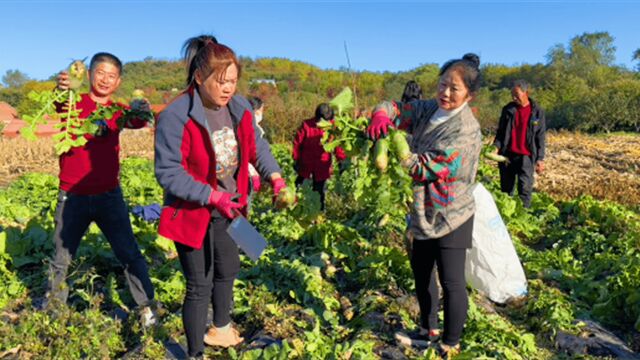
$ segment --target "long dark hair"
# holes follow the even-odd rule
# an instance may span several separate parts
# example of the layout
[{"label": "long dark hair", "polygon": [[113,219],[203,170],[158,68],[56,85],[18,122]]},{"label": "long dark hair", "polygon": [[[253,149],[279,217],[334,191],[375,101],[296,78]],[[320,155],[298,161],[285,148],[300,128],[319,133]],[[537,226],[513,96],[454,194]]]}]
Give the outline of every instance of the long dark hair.
[{"label": "long dark hair", "polygon": [[422,98],[422,90],[419,84],[415,80],[411,80],[406,83],[401,99],[402,103],[406,103],[414,100],[418,100]]},{"label": "long dark hair", "polygon": [[479,90],[481,81],[480,70],[479,68],[480,64],[480,60],[479,56],[473,53],[467,53],[460,59],[453,59],[446,62],[440,69],[439,76],[443,75],[449,71],[459,71],[468,90],[473,93]]},{"label": "long dark hair", "polygon": [[334,113],[332,108],[331,108],[329,104],[325,103],[322,103],[317,106],[315,113],[315,117],[316,121],[323,120],[321,119],[328,120],[332,120],[334,116]]},{"label": "long dark hair", "polygon": [[238,72],[238,77],[240,77],[241,71],[241,66],[233,50],[225,45],[218,43],[217,39],[211,35],[200,35],[189,39],[185,42],[182,48],[183,57],[187,71],[187,77],[186,82],[187,86],[195,85],[195,75],[198,70],[203,79],[207,79],[211,74],[218,74],[221,76],[228,67],[232,64],[236,65]]}]

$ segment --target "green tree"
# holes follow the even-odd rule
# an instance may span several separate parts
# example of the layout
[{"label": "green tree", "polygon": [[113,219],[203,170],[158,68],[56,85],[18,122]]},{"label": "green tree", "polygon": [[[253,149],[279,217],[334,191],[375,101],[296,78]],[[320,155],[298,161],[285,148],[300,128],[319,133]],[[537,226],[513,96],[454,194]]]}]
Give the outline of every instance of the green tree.
[{"label": "green tree", "polygon": [[594,86],[600,85],[609,80],[608,78],[619,70],[612,65],[615,59],[615,46],[613,45],[614,39],[608,32],[598,32],[594,33],[585,33],[574,37],[570,40],[568,49],[561,44],[557,44],[550,49],[547,55],[548,64],[553,72],[558,73],[568,73],[585,79],[589,85]]},{"label": "green tree", "polygon": [[9,88],[18,88],[24,85],[26,82],[30,80],[28,76],[20,71],[16,69],[17,70],[8,70],[2,78],[2,81],[5,86]]},{"label": "green tree", "polygon": [[636,66],[636,70],[640,72],[640,48],[639,48],[635,50],[632,56],[632,60],[635,61],[639,62],[638,63]]},{"label": "green tree", "polygon": [[20,89],[23,95],[16,109],[21,116],[25,114],[32,114],[38,110],[38,106],[36,102],[28,98],[29,92],[33,91],[37,92],[53,90],[57,83],[49,81],[45,82],[40,82],[32,80],[25,83]]}]

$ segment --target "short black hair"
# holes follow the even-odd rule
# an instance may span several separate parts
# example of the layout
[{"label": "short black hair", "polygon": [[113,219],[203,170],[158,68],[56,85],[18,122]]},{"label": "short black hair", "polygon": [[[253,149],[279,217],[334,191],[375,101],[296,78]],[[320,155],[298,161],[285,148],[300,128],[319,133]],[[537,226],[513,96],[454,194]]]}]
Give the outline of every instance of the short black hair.
[{"label": "short black hair", "polygon": [[104,62],[109,63],[117,67],[120,74],[122,74],[122,70],[123,66],[119,58],[114,55],[110,53],[104,52],[99,52],[94,55],[91,59],[89,69],[92,70],[100,63]]},{"label": "short black hair", "polygon": [[322,103],[317,106],[315,113],[315,119],[318,121],[322,119],[328,120],[332,120],[334,116],[334,113],[332,108],[326,103]]},{"label": "short black hair", "polygon": [[401,99],[403,103],[421,99],[423,94],[420,86],[415,80],[411,80],[406,83]]}]

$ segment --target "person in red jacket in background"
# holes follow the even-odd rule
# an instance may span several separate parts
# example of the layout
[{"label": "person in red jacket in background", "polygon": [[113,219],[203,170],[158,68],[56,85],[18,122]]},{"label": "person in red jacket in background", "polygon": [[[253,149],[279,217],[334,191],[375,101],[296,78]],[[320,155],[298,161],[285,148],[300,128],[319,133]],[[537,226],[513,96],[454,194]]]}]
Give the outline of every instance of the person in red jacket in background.
[{"label": "person in red jacket in background", "polygon": [[[69,266],[78,249],[80,242],[91,222],[95,222],[104,234],[116,257],[122,265],[132,297],[138,306],[143,326],[151,325],[157,321],[153,308],[154,289],[149,277],[146,261],[139,248],[132,230],[128,211],[119,182],[119,135],[121,130],[117,124],[123,113],[119,110],[110,119],[104,119],[97,132],[92,135],[85,135],[87,143],[80,147],[75,147],[60,155],[59,161],[60,169],[59,176],[60,186],[55,217],[55,229],[53,237],[55,252],[49,268],[46,299],[42,307],[48,309],[54,299],[62,303],[66,303],[69,291],[66,279]],[[88,93],[81,95],[81,99],[76,105],[83,120],[87,118],[100,106],[109,106],[113,104],[111,97],[119,87],[121,81],[122,63],[117,57],[108,53],[102,52],[94,55],[90,61],[89,72],[90,88]],[[64,91],[70,88],[69,74],[65,70],[58,75],[57,84],[58,90]],[[135,118],[125,118],[124,127],[137,129],[147,126],[145,121]],[[144,100],[140,110],[150,111],[150,105]],[[58,110],[64,114],[65,106],[60,103]]]},{"label": "person in red jacket in background", "polygon": [[[315,113],[315,117],[304,121],[298,130],[295,137],[293,145],[293,158],[298,176],[295,183],[298,186],[303,183],[305,179],[313,179],[313,189],[320,194],[321,202],[321,208],[325,210],[325,184],[333,172],[331,154],[324,150],[321,140],[325,131],[317,127],[317,123],[321,120],[333,121],[333,111],[327,103],[323,103],[317,106]],[[337,147],[334,153],[339,162],[345,161],[346,156],[342,148]]]}]

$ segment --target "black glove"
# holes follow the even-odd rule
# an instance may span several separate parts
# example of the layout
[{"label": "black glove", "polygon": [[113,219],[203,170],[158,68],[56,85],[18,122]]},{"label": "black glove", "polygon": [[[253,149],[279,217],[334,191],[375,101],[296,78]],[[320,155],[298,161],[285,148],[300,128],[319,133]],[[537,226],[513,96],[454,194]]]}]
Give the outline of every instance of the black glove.
[{"label": "black glove", "polygon": [[100,120],[96,122],[96,125],[98,125],[98,129],[96,131],[94,135],[96,137],[102,137],[107,136],[110,130],[105,120]]}]

